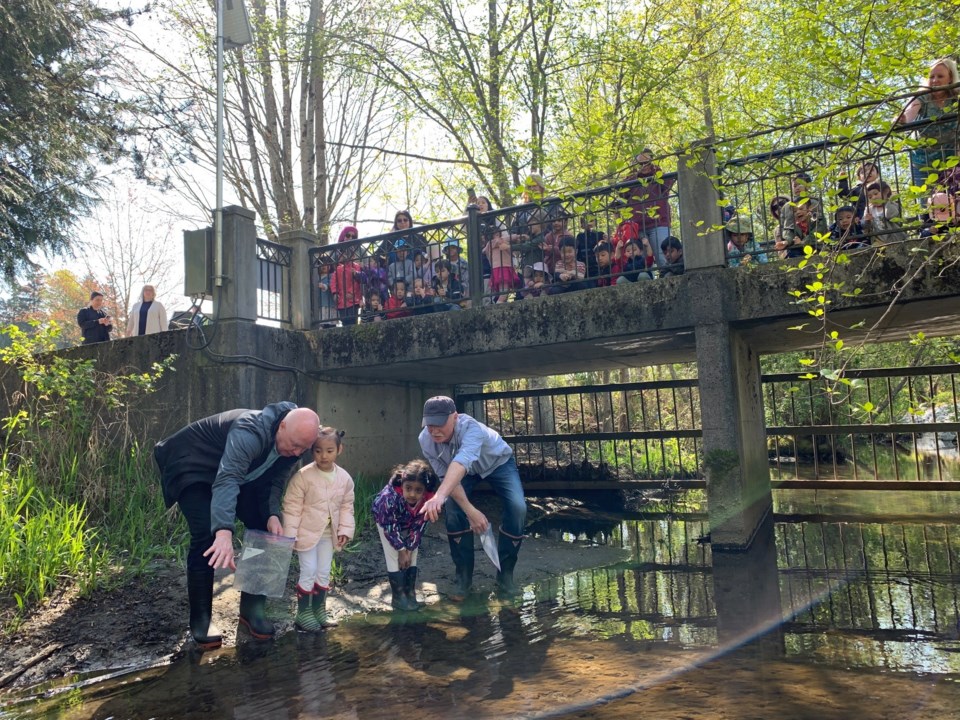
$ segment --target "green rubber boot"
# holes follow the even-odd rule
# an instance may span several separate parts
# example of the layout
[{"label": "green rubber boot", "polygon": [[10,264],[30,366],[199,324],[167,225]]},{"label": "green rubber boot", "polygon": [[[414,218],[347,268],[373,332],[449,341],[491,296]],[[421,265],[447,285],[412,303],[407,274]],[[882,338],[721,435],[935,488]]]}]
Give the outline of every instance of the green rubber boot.
[{"label": "green rubber boot", "polygon": [[334,627],[338,624],[330,618],[326,611],[325,605],[326,597],[329,587],[323,587],[315,583],[313,590],[312,609],[315,616],[322,629]]},{"label": "green rubber boot", "polygon": [[252,637],[259,639],[272,639],[275,632],[274,626],[266,617],[265,609],[266,603],[266,596],[241,592],[239,615],[239,620],[249,631]]},{"label": "green rubber boot", "polygon": [[312,606],[314,592],[303,590],[298,584],[296,588],[297,592],[298,609],[295,621],[295,625],[297,629],[305,632],[317,632],[321,630],[321,625],[317,619]]},{"label": "green rubber boot", "polygon": [[212,571],[194,571],[187,574],[187,583],[190,617],[189,624],[191,636],[200,649],[207,650],[219,648],[222,644],[222,638],[220,632],[212,623],[212,608],[214,575]]}]

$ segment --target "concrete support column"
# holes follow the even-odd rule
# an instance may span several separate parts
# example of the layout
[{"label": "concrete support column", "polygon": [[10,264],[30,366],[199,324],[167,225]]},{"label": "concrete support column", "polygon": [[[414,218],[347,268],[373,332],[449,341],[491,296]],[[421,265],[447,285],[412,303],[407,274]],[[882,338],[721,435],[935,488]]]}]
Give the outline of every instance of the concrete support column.
[{"label": "concrete support column", "polygon": [[238,206],[228,206],[223,209],[223,286],[219,288],[214,287],[214,316],[222,320],[237,320],[255,322],[257,317],[257,271],[255,214],[251,211]]},{"label": "concrete support column", "polygon": [[763,636],[764,642],[754,643],[752,650],[768,658],[783,656],[783,638],[781,626],[783,615],[779,585],[779,574],[772,516],[768,515],[762,523],[750,548],[741,552],[717,550],[712,553],[712,575],[719,641],[722,646],[738,647]]},{"label": "concrete support column", "polygon": [[693,146],[690,152],[680,156],[678,164],[678,196],[681,225],[681,239],[684,249],[685,271],[725,265],[725,253],[722,230],[718,230],[721,223],[720,197],[713,179],[716,175],[715,153],[710,146]]},{"label": "concrete support column", "polygon": [[481,259],[483,242],[481,237],[479,213],[479,207],[474,203],[470,203],[467,207],[467,220],[466,224],[467,236],[467,256],[470,261],[468,266],[470,295],[472,296],[472,307],[480,307],[483,290],[482,260]]},{"label": "concrete support column", "polygon": [[290,270],[290,287],[291,329],[296,330],[311,330],[311,312],[313,295],[317,292],[309,251],[318,245],[318,236],[304,230],[295,230],[281,233],[277,241],[292,250]]},{"label": "concrete support column", "polygon": [[695,331],[703,441],[703,447],[711,541],[714,548],[742,549],[749,546],[758,527],[772,508],[772,501],[758,356],[727,322],[697,326]]}]

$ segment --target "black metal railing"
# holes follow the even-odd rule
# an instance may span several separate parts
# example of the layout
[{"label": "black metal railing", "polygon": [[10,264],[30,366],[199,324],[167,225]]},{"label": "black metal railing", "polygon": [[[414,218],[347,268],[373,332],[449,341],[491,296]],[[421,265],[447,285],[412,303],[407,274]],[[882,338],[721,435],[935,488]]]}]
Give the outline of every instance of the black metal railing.
[{"label": "black metal railing", "polygon": [[[875,245],[916,240],[924,226],[926,207],[922,205],[935,189],[949,190],[951,197],[960,189],[949,171],[929,169],[929,176],[938,176],[938,187],[922,192],[911,190],[911,151],[918,143],[908,136],[929,125],[956,124],[957,116],[953,113],[934,120],[923,120],[885,130],[869,131],[850,137],[841,137],[758,153],[743,157],[718,160],[719,188],[725,199],[725,221],[735,215],[750,221],[760,253],[753,253],[763,262],[779,260],[784,254],[775,250],[783,218],[771,213],[771,203],[774,199],[797,200],[790,180],[801,173],[808,174],[812,181],[806,193],[815,208],[814,227],[819,214],[828,230],[835,221],[838,207],[855,206],[856,222],[849,236],[835,233],[836,245],[856,250]],[[883,227],[868,227],[858,230],[857,226],[864,213],[862,202],[853,190],[861,184],[857,173],[866,165],[875,167],[881,180],[890,186],[893,200],[901,212],[893,222]],[[730,235],[725,233],[727,258],[737,265],[740,254],[729,242]],[[956,217],[956,207],[950,209],[950,218]]]},{"label": "black metal railing", "polygon": [[670,380],[458,395],[458,405],[498,431],[513,448],[525,481],[560,480],[571,483],[610,480],[653,481],[657,484],[698,479],[702,455],[698,385],[696,380]]},{"label": "black metal railing", "polygon": [[292,251],[289,247],[257,238],[257,319],[286,324],[290,323],[292,314],[291,293],[291,265]]},{"label": "black metal railing", "polygon": [[[676,173],[662,173],[648,181],[633,181],[484,213],[472,205],[466,217],[311,250],[311,287],[318,288],[310,300],[313,327],[347,323],[378,321],[518,300],[613,284],[623,275],[621,265],[627,251],[617,252],[615,245],[626,246],[628,240],[636,238],[641,248],[645,237],[654,256],[640,270],[628,271],[623,282],[654,277],[649,268],[663,267],[661,239],[679,235],[679,205],[676,190]],[[456,282],[440,282],[436,265],[438,260],[449,260]],[[403,287],[404,297],[398,298],[392,281],[400,276],[423,286],[421,295],[417,288]],[[598,242],[613,242],[605,264],[594,250]],[[533,273],[541,262],[546,275],[541,285]],[[380,310],[368,306],[372,292],[379,297]],[[564,260],[563,246],[572,245],[574,257]],[[658,200],[642,199],[655,193]],[[640,268],[639,261],[629,267]],[[383,307],[389,302],[397,307]]]},{"label": "black metal railing", "polygon": [[[487,212],[471,204],[466,217],[312,250],[312,288],[323,284],[324,267],[335,268],[343,261],[361,282],[339,299],[320,288],[311,301],[313,326],[342,324],[346,314],[348,323],[398,318],[451,309],[514,301],[630,281],[635,282],[678,271],[665,256],[660,243],[668,236],[681,237],[680,173],[659,172],[651,178],[626,182]],[[777,249],[785,217],[795,213],[796,204],[813,208],[810,232],[828,230],[839,206],[854,204],[858,219],[868,213],[859,194],[853,192],[865,163],[872,164],[892,190],[891,222],[873,221],[852,235],[836,236],[836,246],[852,251],[895,242],[917,241],[928,220],[925,203],[935,188],[960,193],[960,173],[939,167],[936,186],[922,191],[911,189],[911,151],[918,144],[909,136],[929,124],[956,123],[956,114],[896,127],[718,161],[717,189],[723,197],[722,224],[737,218],[752,230],[753,244],[737,249],[728,230],[718,233],[729,265],[751,261],[774,262],[791,254]],[[446,259],[447,252],[456,252],[452,273],[458,282],[440,292],[433,286],[436,261]],[[399,299],[390,279],[398,274],[423,282],[422,298],[414,288],[407,287]],[[803,171],[812,177],[808,187],[798,195],[790,180]],[[378,292],[381,306],[390,301],[396,308],[364,308],[371,290]],[[423,263],[413,270],[400,268],[387,277],[401,252],[400,267],[420,255]],[[769,207],[775,197],[791,203],[776,218]],[[638,260],[630,260],[626,248],[632,238],[637,241]],[[612,244],[606,261],[595,249],[600,241]],[[951,198],[945,228],[959,215]],[[571,243],[575,257],[564,260],[562,246]],[[696,235],[717,229],[705,223]],[[697,217],[688,229],[709,219]],[[534,276],[539,262],[544,276]],[[805,243],[824,247],[816,238]]]},{"label": "black metal railing", "polygon": [[884,481],[905,481],[916,487],[918,483],[960,480],[956,437],[960,431],[960,409],[957,390],[960,371],[955,365],[906,368],[847,370],[844,375],[849,384],[837,384],[820,377],[803,381],[791,373],[764,376],[764,393],[773,480],[816,480],[821,478]]},{"label": "black metal railing", "polygon": [[[850,370],[843,375],[849,384],[834,385],[823,378],[801,379],[795,372],[762,376],[771,476],[776,487],[810,487],[842,481],[850,487],[896,489],[941,489],[960,482],[960,459],[957,442],[960,433],[959,370],[952,366]],[[607,480],[639,486],[703,487],[699,389],[697,380],[673,380],[464,394],[457,397],[458,407],[496,429],[513,448],[525,482],[563,482],[573,487]]]}]

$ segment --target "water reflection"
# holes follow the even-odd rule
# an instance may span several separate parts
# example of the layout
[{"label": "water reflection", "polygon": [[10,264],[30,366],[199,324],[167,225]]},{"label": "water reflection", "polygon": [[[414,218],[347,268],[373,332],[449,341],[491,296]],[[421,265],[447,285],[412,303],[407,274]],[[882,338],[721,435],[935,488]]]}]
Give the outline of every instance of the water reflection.
[{"label": "water reflection", "polygon": [[[748,553],[714,552],[702,541],[707,529],[703,516],[601,517],[593,529],[578,525],[570,530],[631,549],[631,560],[621,565],[572,573],[531,588],[516,606],[478,597],[462,605],[440,603],[410,617],[384,614],[357,617],[324,635],[288,635],[272,643],[252,643],[95,684],[0,710],[0,716],[201,718],[379,718],[414,713],[423,718],[494,717],[619,717],[639,711],[657,717],[708,717],[726,701],[730,718],[746,702],[760,718],[784,704],[783,688],[790,687],[789,707],[798,708],[843,686],[852,706],[838,701],[833,718],[856,710],[856,694],[886,710],[917,694],[918,673],[927,688],[938,688],[923,701],[958,707],[960,687],[944,680],[960,673],[959,632],[960,529],[942,520],[884,522],[829,518],[829,507],[819,507],[817,517],[769,517]],[[879,682],[873,670],[902,671]],[[684,687],[684,702],[667,690]]]}]

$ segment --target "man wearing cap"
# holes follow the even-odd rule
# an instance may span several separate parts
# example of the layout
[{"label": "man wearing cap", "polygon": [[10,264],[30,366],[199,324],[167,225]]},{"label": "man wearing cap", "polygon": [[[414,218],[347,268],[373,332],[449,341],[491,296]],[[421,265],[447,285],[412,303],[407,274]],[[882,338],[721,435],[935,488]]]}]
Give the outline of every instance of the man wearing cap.
[{"label": "man wearing cap", "polygon": [[474,567],[474,533],[484,532],[489,524],[485,516],[470,504],[468,497],[479,480],[484,478],[502,501],[502,516],[498,542],[500,569],[497,575],[497,593],[508,598],[518,593],[513,574],[522,541],[526,515],[526,504],[518,471],[512,450],[497,432],[467,415],[458,413],[454,401],[447,396],[435,396],[425,402],[419,440],[423,454],[442,481],[434,497],[426,502],[421,512],[436,522],[442,507],[445,511],[446,528],[452,557],[456,567],[456,585],[449,598],[459,602],[469,595]]}]

